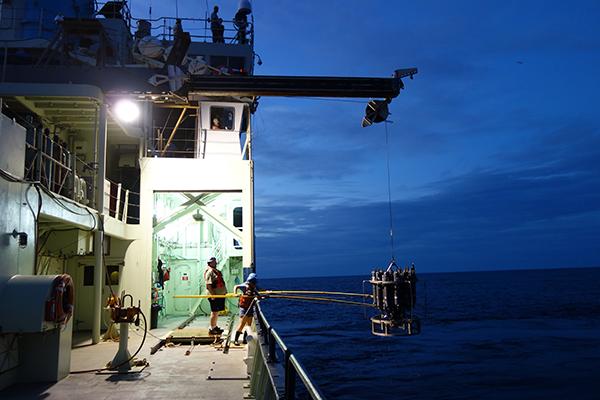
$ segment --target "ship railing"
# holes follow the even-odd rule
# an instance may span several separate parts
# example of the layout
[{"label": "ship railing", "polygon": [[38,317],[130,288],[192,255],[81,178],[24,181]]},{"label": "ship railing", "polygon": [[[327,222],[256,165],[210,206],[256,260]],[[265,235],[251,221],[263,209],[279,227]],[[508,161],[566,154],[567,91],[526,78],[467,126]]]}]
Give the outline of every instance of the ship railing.
[{"label": "ship railing", "polygon": [[59,8],[37,7],[17,7],[5,1],[0,3],[1,7],[0,14],[0,31],[10,31],[13,37],[2,36],[2,40],[17,40],[21,41],[39,39],[50,39],[54,34],[56,30],[56,19],[58,15],[62,15],[63,11]]},{"label": "ship railing", "polygon": [[313,381],[300,362],[275,330],[266,319],[259,302],[255,306],[255,320],[258,336],[257,352],[254,357],[254,363],[250,386],[250,395],[254,398],[266,398],[292,400],[297,398],[297,392],[298,378],[308,396],[313,399],[325,399],[318,386]]},{"label": "ship railing", "polygon": [[55,193],[68,196],[73,169],[73,155],[69,152],[60,144],[55,142],[48,135],[42,135],[38,146],[26,141],[26,158],[25,175],[30,180],[39,182],[45,187]]},{"label": "ship railing", "polygon": [[106,179],[105,182],[105,214],[125,223],[134,224],[139,224],[139,193],[129,189],[124,188],[122,184]]},{"label": "ship railing", "polygon": [[[61,141],[58,137],[54,137],[38,128],[34,129],[29,128],[26,140],[25,176],[28,181],[36,182],[53,193],[66,197],[86,206],[94,206],[96,181],[97,177],[96,165],[88,163],[67,149],[67,144]],[[139,193],[123,187],[121,183],[105,180],[104,188],[105,204],[104,213],[123,222],[133,224],[139,223]]]},{"label": "ship railing", "polygon": [[[57,23],[61,17],[74,18],[90,18],[101,15],[100,11],[107,2],[101,2],[95,1],[94,10],[80,10],[78,15],[65,12],[65,7],[48,7],[48,4],[44,7],[19,7],[14,5],[10,2],[5,1],[0,3],[0,31],[12,31],[16,34],[18,31],[24,36],[2,39],[15,40],[29,40],[42,38],[49,39],[54,35],[56,31]],[[131,31],[131,12],[127,2],[125,0],[119,4],[120,10],[115,9],[108,17],[121,19],[125,21],[127,26]]]},{"label": "ship railing", "polygon": [[154,126],[153,132],[156,132],[146,143],[146,157],[164,157],[187,158],[196,158],[196,145],[197,141],[195,128],[189,128],[164,125],[166,126]]},{"label": "ship railing", "polygon": [[[59,7],[20,7],[4,4],[0,15],[0,31],[11,31],[15,34],[20,31],[23,36],[9,38],[13,40],[51,39],[56,32],[57,18],[65,12]],[[174,37],[174,27],[177,19],[181,20],[184,31],[190,33],[191,41],[202,42],[213,42],[210,18],[170,17],[165,16],[156,18],[133,18],[127,2],[122,2],[120,9],[105,15],[99,12],[107,2],[101,2],[95,1],[94,16],[122,19],[133,35],[136,28],[135,24],[139,21],[146,21],[152,24],[151,31],[153,36],[166,41],[172,41]],[[246,27],[241,33],[234,20],[222,20],[224,29],[223,36],[223,42],[229,44],[245,44],[253,46],[254,40],[254,25],[253,16],[251,15]]]},{"label": "ship railing", "polygon": [[[171,41],[174,39],[174,27],[177,19],[181,20],[183,31],[190,33],[190,37],[192,41],[201,42],[214,42],[213,37],[210,18],[192,18],[160,17],[155,19],[137,18],[132,18],[133,21],[146,21],[152,24],[151,30],[152,35],[162,40]],[[254,42],[254,23],[252,15],[245,30],[240,32],[234,20],[223,20],[224,31],[223,36],[223,42],[229,44],[246,44],[252,47]]]}]

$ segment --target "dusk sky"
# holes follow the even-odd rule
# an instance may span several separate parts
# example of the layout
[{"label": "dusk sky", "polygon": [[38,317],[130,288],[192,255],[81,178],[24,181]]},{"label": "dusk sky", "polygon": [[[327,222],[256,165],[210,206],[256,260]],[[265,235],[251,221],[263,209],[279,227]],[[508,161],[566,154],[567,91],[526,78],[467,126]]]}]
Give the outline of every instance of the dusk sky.
[{"label": "dusk sky", "polygon": [[[256,36],[255,50],[265,63],[254,70],[256,75],[390,76],[397,68],[416,67],[420,70],[413,80],[405,79],[406,89],[392,103],[389,125],[395,257],[402,266],[414,261],[420,272],[562,267],[600,266],[600,14],[600,2],[504,1],[277,1],[253,1]],[[338,100],[263,98],[254,119],[255,143],[257,270],[264,277],[368,274],[373,267],[385,267],[391,258],[386,163],[386,127],[382,124],[360,128],[366,100]],[[198,1],[178,1],[179,16],[204,17],[207,5]],[[153,17],[175,14],[175,2],[153,2]],[[218,3],[223,18],[230,19],[236,11],[237,1],[208,2],[209,8]],[[136,17],[148,17],[147,4],[134,0],[132,8]]]}]

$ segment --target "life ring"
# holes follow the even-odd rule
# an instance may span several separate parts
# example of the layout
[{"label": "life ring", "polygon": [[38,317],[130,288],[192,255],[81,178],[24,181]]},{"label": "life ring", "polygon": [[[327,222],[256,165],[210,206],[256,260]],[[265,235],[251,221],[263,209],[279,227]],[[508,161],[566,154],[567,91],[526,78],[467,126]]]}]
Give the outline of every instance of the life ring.
[{"label": "life ring", "polygon": [[73,281],[70,275],[66,274],[56,276],[53,282],[51,294],[46,303],[46,308],[45,319],[52,322],[66,324],[73,314],[74,306],[74,288]]}]

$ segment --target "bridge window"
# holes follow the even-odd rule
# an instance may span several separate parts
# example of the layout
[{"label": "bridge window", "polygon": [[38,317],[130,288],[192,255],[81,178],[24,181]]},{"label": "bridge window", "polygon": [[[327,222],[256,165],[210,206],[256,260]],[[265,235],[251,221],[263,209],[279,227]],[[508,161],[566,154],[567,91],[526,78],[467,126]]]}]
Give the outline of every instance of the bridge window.
[{"label": "bridge window", "polygon": [[229,74],[233,74],[235,75],[239,74],[243,74],[245,69],[245,61],[244,57],[213,56],[210,56],[210,62],[211,66],[218,69],[225,69]]},{"label": "bridge window", "polygon": [[210,122],[211,130],[234,130],[234,124],[235,110],[233,107],[229,107],[211,106],[210,109]]}]

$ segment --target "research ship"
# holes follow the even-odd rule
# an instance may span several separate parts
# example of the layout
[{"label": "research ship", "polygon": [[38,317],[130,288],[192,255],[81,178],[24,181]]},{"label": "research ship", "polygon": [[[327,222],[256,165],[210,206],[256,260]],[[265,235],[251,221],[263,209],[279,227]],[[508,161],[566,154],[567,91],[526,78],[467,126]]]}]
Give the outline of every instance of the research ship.
[{"label": "research ship", "polygon": [[416,68],[396,70],[389,78],[262,76],[254,74],[255,63],[262,63],[254,50],[254,23],[250,1],[241,1],[233,20],[224,20],[207,10],[205,17],[137,19],[132,16],[127,1],[88,1],[13,0],[0,2],[0,104],[0,223],[4,234],[0,249],[0,397],[97,398],[129,397],[160,398],[295,398],[298,391],[315,399],[323,395],[257,305],[248,345],[234,344],[231,335],[238,313],[237,296],[229,296],[219,321],[224,331],[220,336],[208,333],[209,304],[204,272],[209,258],[214,257],[229,291],[258,269],[254,249],[253,117],[263,96],[347,97],[368,99],[363,126],[386,119],[387,105],[403,88],[402,78],[416,74]]}]

